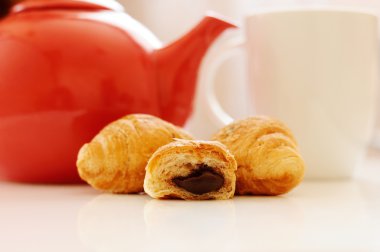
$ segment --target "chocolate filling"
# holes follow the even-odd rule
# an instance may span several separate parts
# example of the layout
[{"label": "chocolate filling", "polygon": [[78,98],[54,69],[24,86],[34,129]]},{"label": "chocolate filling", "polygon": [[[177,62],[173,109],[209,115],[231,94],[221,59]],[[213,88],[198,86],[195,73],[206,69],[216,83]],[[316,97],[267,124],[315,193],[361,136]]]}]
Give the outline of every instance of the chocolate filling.
[{"label": "chocolate filling", "polygon": [[199,195],[219,190],[223,186],[224,182],[224,177],[217,173],[210,167],[206,165],[200,165],[199,168],[187,176],[185,177],[177,177],[171,180],[178,186],[182,188],[191,193]]}]

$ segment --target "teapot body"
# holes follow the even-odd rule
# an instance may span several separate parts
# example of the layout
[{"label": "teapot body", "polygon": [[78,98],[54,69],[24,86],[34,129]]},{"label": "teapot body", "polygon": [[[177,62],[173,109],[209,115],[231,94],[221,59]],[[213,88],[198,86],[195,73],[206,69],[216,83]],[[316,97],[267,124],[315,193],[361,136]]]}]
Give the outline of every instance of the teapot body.
[{"label": "teapot body", "polygon": [[47,8],[37,8],[32,4],[30,8],[12,14],[0,21],[0,179],[27,182],[67,183],[80,181],[75,165],[77,150],[108,123],[124,115],[131,113],[144,113],[160,116],[153,63],[150,56],[152,51],[160,45],[159,41],[143,27],[124,13],[106,9],[99,10],[94,6],[85,6],[73,8],[64,5]]}]

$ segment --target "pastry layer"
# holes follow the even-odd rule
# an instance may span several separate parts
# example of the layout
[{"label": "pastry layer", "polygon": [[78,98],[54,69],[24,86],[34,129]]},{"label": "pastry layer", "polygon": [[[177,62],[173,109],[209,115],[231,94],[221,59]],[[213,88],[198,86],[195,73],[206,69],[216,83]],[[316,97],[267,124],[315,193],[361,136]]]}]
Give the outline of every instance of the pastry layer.
[{"label": "pastry layer", "polygon": [[235,177],[236,166],[236,162],[234,158],[226,148],[218,142],[189,140],[177,140],[160,148],[151,157],[146,168],[146,175],[144,183],[144,189],[151,197],[163,199],[168,198],[176,198],[188,200],[215,199],[227,199],[233,197],[235,189],[236,175]]},{"label": "pastry layer", "polygon": [[84,145],[79,152],[77,162],[77,166],[80,177],[96,189],[116,193],[136,193],[143,192],[143,185],[145,173],[145,167],[152,154],[160,147],[173,141],[174,138],[193,139],[190,135],[183,130],[171,124],[153,116],[141,114],[133,114],[122,118],[108,125],[93,138],[90,143]]}]

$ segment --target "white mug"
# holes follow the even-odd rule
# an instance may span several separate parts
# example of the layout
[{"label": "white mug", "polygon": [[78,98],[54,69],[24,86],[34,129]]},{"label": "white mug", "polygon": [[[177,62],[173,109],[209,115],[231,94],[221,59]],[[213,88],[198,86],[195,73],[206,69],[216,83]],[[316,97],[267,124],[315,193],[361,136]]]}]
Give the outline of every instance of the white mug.
[{"label": "white mug", "polygon": [[331,9],[297,9],[253,14],[245,18],[244,34],[227,37],[207,56],[200,73],[199,88],[210,117],[221,127],[231,122],[235,119],[223,110],[215,94],[214,78],[220,65],[238,50],[244,50],[248,61],[249,95],[253,102],[254,114],[267,115],[283,120],[293,131],[298,141],[300,151],[307,165],[306,178],[340,178],[351,177],[364,154],[372,133],[375,119],[377,88],[379,84],[379,52],[377,22],[376,16],[369,13]]}]

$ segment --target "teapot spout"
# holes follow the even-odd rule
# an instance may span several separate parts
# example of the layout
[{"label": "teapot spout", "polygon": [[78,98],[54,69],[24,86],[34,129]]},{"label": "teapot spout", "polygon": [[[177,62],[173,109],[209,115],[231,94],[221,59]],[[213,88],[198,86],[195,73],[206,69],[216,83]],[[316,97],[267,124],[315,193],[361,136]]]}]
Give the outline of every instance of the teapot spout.
[{"label": "teapot spout", "polygon": [[153,55],[155,61],[157,73],[156,73],[159,96],[161,115],[163,119],[171,122],[182,127],[192,112],[192,105],[195,93],[198,70],[203,57],[210,46],[217,37],[224,31],[229,28],[235,28],[237,26],[213,15],[208,15],[202,21],[183,37],[172,43],[154,52]]}]

